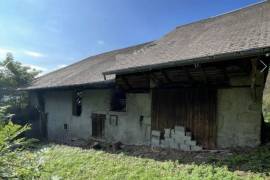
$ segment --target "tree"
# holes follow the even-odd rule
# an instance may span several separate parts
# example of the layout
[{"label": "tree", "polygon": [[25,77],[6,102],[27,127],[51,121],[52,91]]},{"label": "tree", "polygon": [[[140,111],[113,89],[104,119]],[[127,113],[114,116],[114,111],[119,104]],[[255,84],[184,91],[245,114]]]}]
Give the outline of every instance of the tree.
[{"label": "tree", "polygon": [[14,60],[14,59],[11,53],[8,53],[5,60],[2,62],[0,62],[0,105],[4,105],[8,104],[12,106],[22,106],[27,104],[27,97],[26,93],[17,91],[17,88],[23,87],[29,85],[37,76],[41,71],[38,71],[27,66],[23,66],[20,62]]}]

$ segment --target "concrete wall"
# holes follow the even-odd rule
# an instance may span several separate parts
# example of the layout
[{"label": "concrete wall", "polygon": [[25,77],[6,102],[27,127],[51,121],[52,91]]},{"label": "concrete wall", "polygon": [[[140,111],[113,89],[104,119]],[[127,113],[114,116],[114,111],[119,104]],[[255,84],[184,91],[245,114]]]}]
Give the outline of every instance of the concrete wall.
[{"label": "concrete wall", "polygon": [[[105,139],[108,141],[120,141],[126,144],[149,144],[150,134],[150,125],[151,121],[150,117],[151,107],[150,94],[127,94],[127,112],[111,112],[110,109],[111,90],[87,90],[83,92],[82,101],[82,114],[78,117],[72,115],[72,92],[70,91],[47,92],[45,95],[45,109],[48,114],[48,138],[51,140],[63,142],[73,138],[77,138],[86,140],[90,138],[92,134],[92,124],[91,113],[97,113],[106,114],[105,129]],[[118,115],[118,125],[110,124],[110,115]],[[64,130],[64,124],[68,124],[68,130]],[[143,120],[139,121],[141,116],[143,116]]]},{"label": "concrete wall", "polygon": [[[218,90],[217,105],[217,144],[219,148],[240,147],[252,147],[256,146],[260,144],[261,122],[262,102],[262,98],[263,88],[256,88],[256,100],[252,99],[251,88],[249,87],[235,88],[220,89]],[[231,80],[231,85],[250,85],[250,82],[248,78],[235,78]],[[262,81],[257,81],[257,83],[262,85]]]}]

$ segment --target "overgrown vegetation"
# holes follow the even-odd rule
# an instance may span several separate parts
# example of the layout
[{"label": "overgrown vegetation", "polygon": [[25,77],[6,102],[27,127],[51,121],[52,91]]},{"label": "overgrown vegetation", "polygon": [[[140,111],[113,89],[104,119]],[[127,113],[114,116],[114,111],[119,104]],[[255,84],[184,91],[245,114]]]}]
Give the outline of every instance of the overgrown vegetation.
[{"label": "overgrown vegetation", "polygon": [[[91,150],[87,150],[79,148],[56,145],[50,145],[43,148],[37,152],[42,160],[42,163],[40,171],[40,179],[74,179],[78,180],[83,179],[158,179],[194,179],[198,180],[203,179],[263,179],[268,178],[269,173],[265,172],[265,170],[269,171],[269,168],[261,171],[261,167],[269,160],[270,150],[266,148],[265,150],[260,149],[251,153],[251,154],[248,153],[242,156],[240,154],[225,158],[224,162],[214,162],[206,164],[185,164],[184,162],[176,161],[168,161],[162,162],[151,159],[147,159],[119,154],[112,154],[101,151]],[[233,169],[230,165],[230,163],[238,165],[247,165],[254,169],[254,171],[239,171],[237,168]],[[254,159],[250,157],[254,155]]]},{"label": "overgrown vegetation", "polygon": [[38,175],[37,170],[38,172],[37,163],[37,155],[24,150],[32,144],[35,140],[31,139],[27,139],[23,136],[23,133],[30,129],[29,125],[22,126],[14,124],[10,121],[8,114],[6,112],[7,107],[0,107],[0,179],[19,178],[27,178],[34,177]]}]

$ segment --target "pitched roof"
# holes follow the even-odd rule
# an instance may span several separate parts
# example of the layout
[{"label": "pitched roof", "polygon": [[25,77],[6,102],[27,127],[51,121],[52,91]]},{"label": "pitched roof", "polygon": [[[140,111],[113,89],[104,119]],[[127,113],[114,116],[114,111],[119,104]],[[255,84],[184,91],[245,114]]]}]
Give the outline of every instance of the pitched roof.
[{"label": "pitched roof", "polygon": [[47,74],[38,78],[29,86],[21,89],[26,90],[43,89],[52,88],[67,87],[85,85],[95,85],[101,83],[108,83],[113,81],[114,76],[109,77],[107,76],[105,81],[102,73],[114,65],[116,55],[130,53],[139,49],[147,45],[147,43],[142,44],[126,48],[112,51],[94,56],[90,57],[71,65],[66,67]]},{"label": "pitched roof", "polygon": [[150,69],[155,67],[169,65],[173,66],[177,64],[206,60],[214,61],[217,55],[228,55],[243,52],[248,52],[252,50],[256,50],[270,47],[270,1],[266,1],[251,6],[221,15],[178,27],[173,31],[160,39],[152,43],[151,47],[142,48],[139,52],[127,55],[118,56],[116,64],[106,72],[103,74],[124,73],[134,71]]}]

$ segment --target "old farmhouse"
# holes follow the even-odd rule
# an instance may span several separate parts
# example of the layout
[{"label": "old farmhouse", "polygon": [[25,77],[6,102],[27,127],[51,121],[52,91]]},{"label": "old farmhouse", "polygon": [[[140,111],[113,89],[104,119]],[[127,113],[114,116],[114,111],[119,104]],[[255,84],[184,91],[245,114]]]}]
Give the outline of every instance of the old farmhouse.
[{"label": "old farmhouse", "polygon": [[39,115],[38,120],[41,134],[50,141],[65,142],[73,138],[88,140],[92,138],[101,139],[110,142],[120,141],[125,144],[147,145],[184,150],[219,149],[238,147],[253,147],[261,144],[261,130],[263,125],[262,108],[262,95],[267,74],[270,55],[270,2],[266,1],[239,10],[178,27],[160,39],[150,42],[93,56],[76,63],[43,76],[37,79],[29,86],[24,88],[31,95],[31,105],[38,109]]}]

